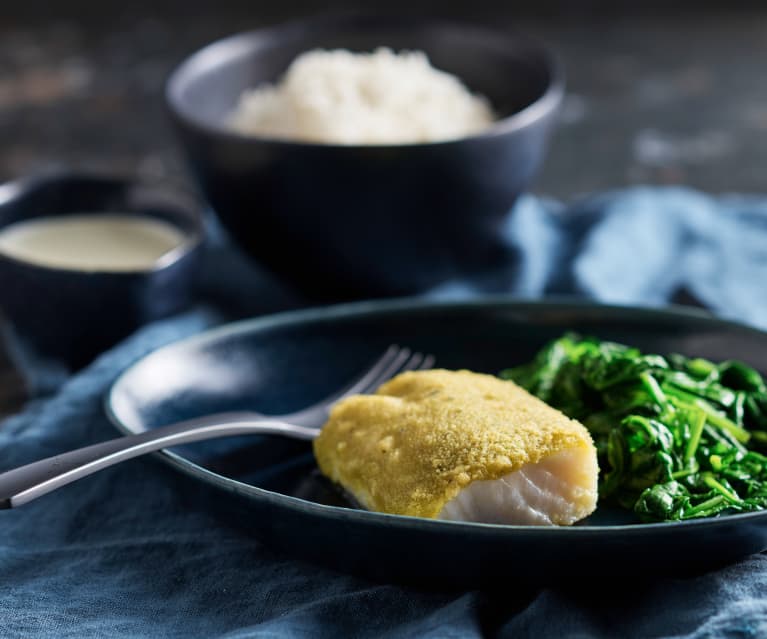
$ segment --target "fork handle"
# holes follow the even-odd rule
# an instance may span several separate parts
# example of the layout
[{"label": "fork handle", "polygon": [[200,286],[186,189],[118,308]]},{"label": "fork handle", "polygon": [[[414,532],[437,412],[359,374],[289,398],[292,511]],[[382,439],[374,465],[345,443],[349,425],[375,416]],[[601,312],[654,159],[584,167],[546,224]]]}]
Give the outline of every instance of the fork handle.
[{"label": "fork handle", "polygon": [[299,426],[278,421],[249,419],[232,414],[218,414],[176,423],[134,435],[120,437],[50,457],[0,474],[0,510],[20,506],[54,490],[110,466],[170,446],[223,437],[248,434],[273,434],[308,440],[314,439],[318,433],[318,429]]}]

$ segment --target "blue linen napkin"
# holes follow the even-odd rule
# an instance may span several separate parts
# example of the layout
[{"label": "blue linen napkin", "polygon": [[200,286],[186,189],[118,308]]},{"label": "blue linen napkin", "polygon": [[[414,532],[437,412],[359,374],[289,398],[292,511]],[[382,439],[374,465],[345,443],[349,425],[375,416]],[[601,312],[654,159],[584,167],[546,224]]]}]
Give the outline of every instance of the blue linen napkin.
[{"label": "blue linen napkin", "polygon": [[[767,555],[756,555],[720,571],[693,578],[660,580],[650,583],[588,584],[572,588],[527,589],[521,586],[496,591],[436,592],[374,583],[305,564],[269,550],[205,511],[191,507],[193,485],[184,477],[148,458],[104,471],[20,509],[0,512],[0,637],[377,637],[515,637],[556,635],[570,637],[758,637],[767,635]],[[639,188],[589,198],[571,206],[529,196],[522,198],[509,216],[507,230],[510,259],[508,268],[469,281],[449,282],[426,294],[439,299],[503,292],[524,298],[569,294],[615,303],[660,305],[678,297],[697,300],[720,314],[767,328],[767,198],[733,196],[714,198],[690,190]],[[153,349],[231,318],[300,306],[302,299],[243,259],[220,239],[209,251],[204,276],[204,304],[184,314],[146,327],[72,378],[29,359],[24,364],[31,384],[42,396],[30,402],[21,413],[0,424],[0,470],[114,436],[101,408],[102,395],[120,371]]]}]

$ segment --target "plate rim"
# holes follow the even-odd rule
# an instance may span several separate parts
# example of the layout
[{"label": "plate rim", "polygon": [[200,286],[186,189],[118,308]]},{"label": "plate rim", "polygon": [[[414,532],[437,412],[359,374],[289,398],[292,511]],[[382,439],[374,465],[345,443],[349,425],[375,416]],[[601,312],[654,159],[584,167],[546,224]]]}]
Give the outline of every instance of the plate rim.
[{"label": "plate rim", "polygon": [[[214,342],[223,337],[264,330],[274,327],[375,314],[425,310],[501,308],[522,311],[526,309],[597,310],[620,316],[642,316],[671,319],[686,318],[720,327],[726,327],[767,338],[767,332],[751,325],[718,316],[705,309],[671,304],[660,306],[605,304],[591,300],[560,298],[511,298],[503,295],[490,295],[467,300],[421,298],[403,298],[372,300],[288,310],[229,322],[171,342],[149,352],[128,366],[112,381],[103,398],[103,408],[110,423],[124,436],[139,433],[121,420],[114,408],[114,398],[124,380],[137,368],[159,354],[207,342]],[[457,531],[462,529],[473,534],[499,534],[589,537],[610,532],[632,535],[664,532],[673,529],[717,527],[767,518],[767,510],[679,521],[612,525],[533,526],[440,520],[362,510],[322,504],[258,487],[209,470],[173,451],[162,449],[151,454],[173,468],[209,486],[306,513],[374,524],[379,522],[390,526],[439,530],[449,526]]]}]

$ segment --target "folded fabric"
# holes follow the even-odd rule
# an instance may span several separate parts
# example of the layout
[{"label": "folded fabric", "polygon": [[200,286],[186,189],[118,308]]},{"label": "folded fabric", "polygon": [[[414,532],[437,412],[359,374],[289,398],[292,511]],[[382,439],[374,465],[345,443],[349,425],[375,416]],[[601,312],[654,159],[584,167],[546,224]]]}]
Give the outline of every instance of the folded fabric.
[{"label": "folded fabric", "polygon": [[515,257],[509,260],[508,268],[471,281],[449,282],[429,292],[436,297],[459,297],[479,293],[510,292],[519,297],[538,297],[546,295],[579,295],[607,303],[634,305],[665,305],[679,295],[684,299],[693,299],[720,315],[762,327],[767,327],[767,291],[763,284],[767,275],[767,198],[732,195],[714,198],[689,189],[642,187],[588,198],[568,208],[557,202],[530,197],[522,198],[509,217],[506,230],[508,244]]},{"label": "folded fabric", "polygon": [[[493,591],[438,592],[378,584],[305,564],[274,552],[195,505],[195,484],[154,460],[145,458],[109,469],[17,510],[0,511],[0,637],[296,637],[510,637],[558,635],[572,637],[755,637],[767,635],[767,556],[757,555],[722,570],[693,578],[663,579],[648,583],[588,584],[538,589],[521,585]],[[549,295],[577,295],[611,303],[657,305],[676,298],[694,299],[722,315],[767,328],[767,198],[711,197],[684,189],[639,188],[590,198],[571,206],[529,196],[522,198],[508,219],[508,267],[470,281],[448,282],[426,294],[439,299],[501,293],[528,298]],[[71,378],[27,357],[24,372],[39,394],[21,413],[0,424],[0,470],[116,435],[101,407],[102,395],[120,371],[154,348],[230,319],[300,306],[302,298],[242,258],[220,237],[206,257],[202,304],[182,315],[148,326]]]}]

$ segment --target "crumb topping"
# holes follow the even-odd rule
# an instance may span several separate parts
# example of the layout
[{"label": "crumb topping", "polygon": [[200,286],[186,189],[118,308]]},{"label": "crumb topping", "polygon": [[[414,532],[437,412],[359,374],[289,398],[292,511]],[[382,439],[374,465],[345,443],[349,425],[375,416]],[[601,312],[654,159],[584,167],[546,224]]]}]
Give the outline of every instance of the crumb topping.
[{"label": "crumb topping", "polygon": [[586,428],[543,402],[512,382],[469,371],[430,370],[403,373],[380,387],[375,395],[353,396],[338,403],[314,444],[315,457],[322,472],[350,492],[367,509],[390,513],[435,518],[447,502],[473,481],[496,479],[564,450],[576,447],[594,447]]}]

